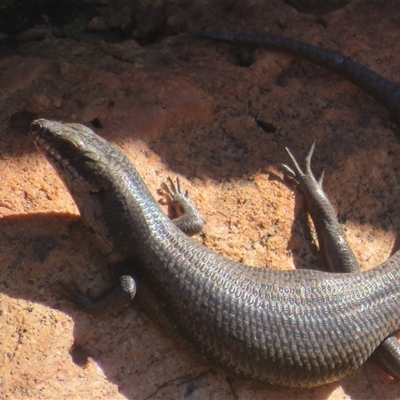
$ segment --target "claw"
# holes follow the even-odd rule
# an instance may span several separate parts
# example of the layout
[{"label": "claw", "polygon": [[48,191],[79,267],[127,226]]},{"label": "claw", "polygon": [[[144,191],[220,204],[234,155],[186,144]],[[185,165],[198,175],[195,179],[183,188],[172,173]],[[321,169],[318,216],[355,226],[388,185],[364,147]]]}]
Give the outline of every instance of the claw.
[{"label": "claw", "polygon": [[180,181],[178,177],[176,179],[176,183],[177,185],[176,190],[175,187],[173,184],[173,182],[172,178],[169,178],[170,183],[175,190],[176,191],[175,192],[181,193],[181,190]]},{"label": "claw", "polygon": [[[290,158],[293,168],[292,168],[286,164],[282,164],[283,168],[288,175],[290,175],[290,179],[297,180],[296,178],[301,178],[307,175],[313,176],[311,168],[311,163],[312,157],[315,149],[316,143],[315,138],[312,143],[311,147],[305,159],[305,173],[299,165],[296,159],[287,146],[285,149]],[[325,172],[323,171],[318,181],[318,182],[322,184],[323,177]]]},{"label": "claw", "polygon": [[322,188],[323,182],[325,171],[325,169],[323,169],[321,174],[318,180],[318,183],[321,188]]},{"label": "claw", "polygon": [[283,169],[286,177],[292,184],[306,192],[310,189],[306,189],[310,184],[315,185],[322,189],[322,184],[324,176],[324,170],[317,181],[311,169],[311,162],[312,158],[315,148],[316,144],[316,140],[314,140],[308,153],[305,158],[304,167],[304,171],[300,166],[296,159],[289,149],[290,148],[284,147],[289,156],[291,161],[291,166],[286,164],[282,164]]},{"label": "claw", "polygon": [[282,167],[284,171],[285,177],[293,183],[293,184],[298,185],[298,183],[296,177],[296,172],[286,164],[283,164],[282,162],[281,167]]},{"label": "claw", "polygon": [[282,167],[285,171],[286,172],[290,175],[292,176],[296,176],[296,174],[287,164],[283,164],[283,162],[281,165]]},{"label": "claw", "polygon": [[289,167],[285,168],[289,170],[294,177],[304,175],[297,161],[289,149],[290,148],[285,147],[285,149],[291,160],[294,170],[293,170]]},{"label": "claw", "polygon": [[285,147],[285,149],[289,156],[292,162],[293,168],[294,166],[294,171],[289,167],[286,165],[284,165],[284,169],[292,175],[300,177],[304,175],[305,174],[312,175],[311,166],[311,160],[315,149],[316,143],[316,142],[315,138],[308,153],[305,159],[305,173],[303,172],[296,159],[289,149],[289,148]]},{"label": "claw", "polygon": [[306,171],[307,174],[312,174],[311,167],[311,160],[315,149],[316,143],[316,139],[314,139],[311,146],[310,150],[305,159],[305,163]]}]

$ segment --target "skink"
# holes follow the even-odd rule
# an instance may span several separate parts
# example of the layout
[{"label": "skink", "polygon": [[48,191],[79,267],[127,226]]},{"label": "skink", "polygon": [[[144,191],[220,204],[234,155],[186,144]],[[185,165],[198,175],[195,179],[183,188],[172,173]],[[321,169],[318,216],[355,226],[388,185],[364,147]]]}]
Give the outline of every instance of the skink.
[{"label": "skink", "polygon": [[[320,186],[311,174],[309,154],[304,174],[292,156],[292,167],[286,167],[287,173],[305,194],[327,264],[333,269],[353,274],[334,275],[316,271],[271,271],[249,267],[227,260],[192,241],[171,222],[164,216],[134,168],[122,153],[82,125],[39,120],[31,125],[31,135],[39,148],[52,163],[72,195],[86,224],[92,226],[106,257],[120,273],[120,287],[94,302],[78,292],[67,291],[74,301],[92,309],[107,305],[117,297],[125,301],[134,297],[168,329],[179,334],[208,359],[237,375],[280,385],[305,387],[319,385],[338,379],[361,365],[376,349],[381,363],[395,377],[400,378],[400,346],[394,337],[385,338],[399,328],[398,297],[399,253],[372,271],[357,274],[358,264],[344,240],[332,208]],[[291,39],[272,36],[217,34],[201,34],[206,38],[266,46],[276,50],[286,51],[325,67],[344,76],[388,107],[396,119],[400,120],[400,89],[385,78],[337,53]],[[173,191],[172,196],[181,197],[180,190]],[[191,210],[195,222],[199,223],[198,216]],[[185,230],[194,234],[194,227]]]},{"label": "skink", "polygon": [[[123,153],[83,125],[62,123],[40,119],[32,123],[30,133],[35,143],[54,167],[74,199],[85,223],[93,228],[101,249],[109,261],[125,271],[120,277],[121,287],[115,290],[129,299],[136,294],[135,299],[166,328],[183,338],[196,350],[214,364],[237,376],[285,386],[306,387],[321,385],[339,379],[362,365],[386,337],[400,328],[400,252],[379,266],[366,272],[339,274],[308,270],[277,271],[247,266],[227,259],[211,251],[189,238],[163,213],[136,170]],[[98,304],[75,292],[73,300],[95,309],[99,303],[107,303],[111,296],[105,295]],[[295,181],[302,182],[304,173],[292,169]]]}]

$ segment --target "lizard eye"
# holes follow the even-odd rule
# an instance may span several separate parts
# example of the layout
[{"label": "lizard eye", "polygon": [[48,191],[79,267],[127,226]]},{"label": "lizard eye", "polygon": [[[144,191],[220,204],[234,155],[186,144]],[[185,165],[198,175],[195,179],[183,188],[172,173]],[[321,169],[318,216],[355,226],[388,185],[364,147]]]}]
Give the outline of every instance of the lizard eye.
[{"label": "lizard eye", "polygon": [[58,147],[60,152],[63,154],[68,155],[72,155],[76,152],[76,148],[73,144],[66,142],[61,142]]},{"label": "lizard eye", "polygon": [[35,121],[31,123],[30,127],[30,131],[33,133],[35,133],[41,130],[42,128],[42,126],[40,122],[36,121]]}]

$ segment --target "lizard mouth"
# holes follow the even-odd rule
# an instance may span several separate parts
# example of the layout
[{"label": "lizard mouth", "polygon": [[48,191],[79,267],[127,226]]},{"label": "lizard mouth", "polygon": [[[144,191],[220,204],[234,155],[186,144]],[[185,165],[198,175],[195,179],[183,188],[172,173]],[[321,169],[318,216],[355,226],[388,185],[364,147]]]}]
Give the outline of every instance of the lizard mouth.
[{"label": "lizard mouth", "polygon": [[55,170],[66,186],[70,190],[81,193],[99,193],[103,187],[103,179],[101,172],[107,167],[106,163],[102,162],[102,139],[96,135],[93,131],[81,124],[63,124],[55,121],[51,121],[44,119],[39,119],[32,122],[29,130],[29,134],[38,149],[46,158]]},{"label": "lizard mouth", "polygon": [[58,149],[59,145],[53,144],[51,142],[51,137],[45,137],[49,135],[45,127],[41,124],[40,120],[36,120],[30,125],[29,133],[35,145],[40,152],[44,155],[59,174],[64,174],[68,175],[72,178],[81,178],[76,169],[71,166],[69,159],[65,156],[63,156],[62,152]]},{"label": "lizard mouth", "polygon": [[[44,120],[36,120],[31,123],[29,134],[38,150],[43,154],[69,189],[79,186],[81,189],[90,193],[98,193],[101,189],[96,186],[90,179],[86,179],[84,171],[81,166],[84,164],[84,156],[80,155],[79,147],[81,143],[76,143],[65,134],[62,129],[58,128],[63,126],[56,122]],[[82,158],[81,162],[79,166],[79,158]]]}]

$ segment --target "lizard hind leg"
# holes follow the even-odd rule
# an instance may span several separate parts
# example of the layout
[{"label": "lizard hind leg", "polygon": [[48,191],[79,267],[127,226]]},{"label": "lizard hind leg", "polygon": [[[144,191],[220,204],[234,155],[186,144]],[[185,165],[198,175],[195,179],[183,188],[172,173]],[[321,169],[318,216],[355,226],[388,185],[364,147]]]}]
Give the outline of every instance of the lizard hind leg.
[{"label": "lizard hind leg", "polygon": [[302,192],[306,200],[307,208],[313,222],[317,234],[321,256],[325,264],[331,271],[338,272],[355,272],[359,271],[359,266],[353,252],[347,242],[337,218],[336,212],[324,191],[322,187],[322,183],[324,174],[322,173],[318,180],[316,179],[311,169],[311,161],[316,142],[314,140],[310,150],[305,159],[305,164],[304,171],[288,148],[286,150],[291,160],[291,167],[283,163],[283,169],[288,180],[297,188]]},{"label": "lizard hind leg", "polygon": [[[318,180],[314,177],[311,168],[311,160],[315,147],[315,139],[310,150],[305,159],[305,167],[303,172],[296,159],[287,147],[286,150],[291,160],[292,168],[284,163],[283,166],[286,176],[293,185],[301,190],[306,199],[308,211],[310,214],[317,233],[321,255],[325,263],[334,272],[356,272],[360,271],[359,265],[350,247],[347,242],[337,219],[335,211],[322,188],[323,173]],[[396,337],[388,336],[373,353],[372,358],[378,366],[379,366],[395,379],[400,380],[400,344]]]}]

